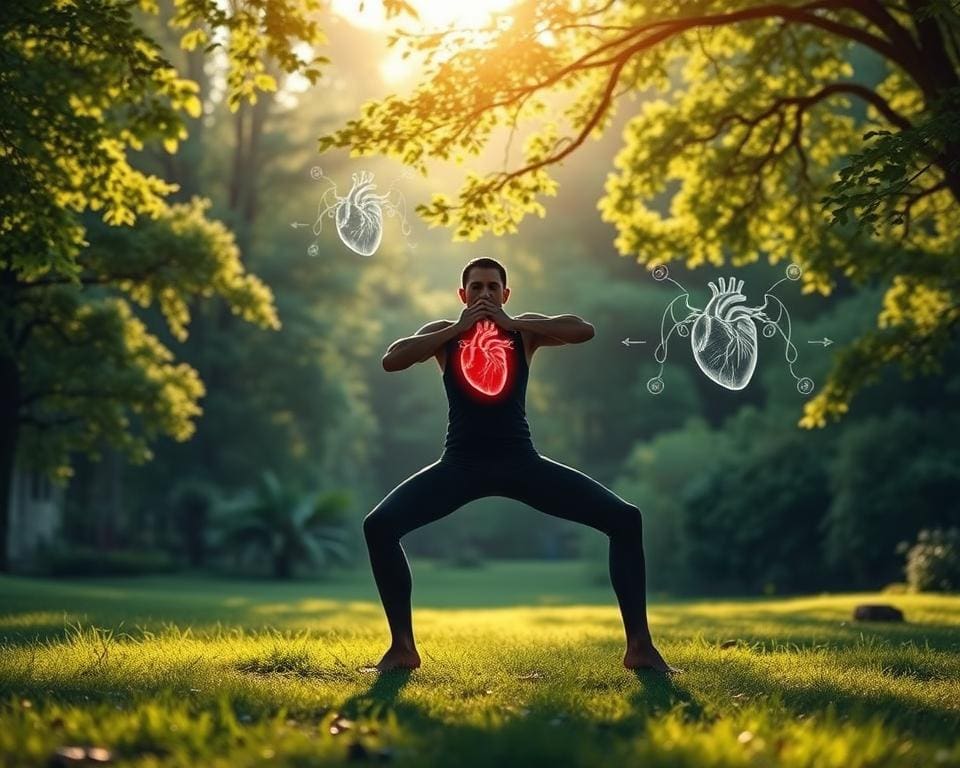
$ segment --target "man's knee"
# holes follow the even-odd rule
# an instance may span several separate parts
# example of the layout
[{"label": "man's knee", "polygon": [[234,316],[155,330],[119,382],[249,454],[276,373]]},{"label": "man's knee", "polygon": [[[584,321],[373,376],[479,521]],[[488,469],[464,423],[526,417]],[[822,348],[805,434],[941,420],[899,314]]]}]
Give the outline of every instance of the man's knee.
[{"label": "man's knee", "polygon": [[629,535],[638,536],[642,536],[642,514],[638,506],[629,502],[625,502],[617,511],[613,517],[614,522],[613,529],[607,533],[610,535],[621,533],[625,533]]},{"label": "man's knee", "polygon": [[385,538],[390,536],[390,532],[389,527],[386,523],[386,517],[381,514],[377,514],[377,510],[375,509],[364,517],[362,523],[362,528],[364,536],[367,542]]}]

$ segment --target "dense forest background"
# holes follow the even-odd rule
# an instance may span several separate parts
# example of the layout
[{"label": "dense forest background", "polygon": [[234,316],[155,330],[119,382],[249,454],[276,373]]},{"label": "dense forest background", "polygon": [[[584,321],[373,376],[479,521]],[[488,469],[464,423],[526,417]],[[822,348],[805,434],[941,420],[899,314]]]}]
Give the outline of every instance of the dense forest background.
[{"label": "dense forest background", "polygon": [[[892,368],[857,396],[844,420],[813,431],[797,427],[804,400],[787,369],[782,342],[761,338],[757,371],[751,385],[739,392],[723,390],[698,373],[689,348],[672,346],[660,396],[647,392],[663,309],[677,291],[613,249],[614,228],[602,222],[596,206],[620,139],[618,125],[570,157],[558,172],[559,190],[543,219],[526,219],[518,234],[455,244],[446,230],[429,229],[412,213],[414,204],[453,184],[461,169],[438,166],[428,178],[410,175],[396,181],[406,200],[411,233],[404,237],[398,218],[386,218],[383,245],[370,259],[351,253],[328,225],[316,239],[311,230],[325,185],[310,175],[316,165],[346,194],[351,174],[371,170],[382,189],[405,170],[398,163],[331,152],[317,156],[317,137],[358,112],[364,102],[409,84],[385,75],[383,36],[329,12],[323,20],[331,63],[314,86],[274,71],[281,87],[231,113],[216,60],[181,49],[162,12],[141,20],[179,70],[199,84],[203,110],[174,154],[146,146],[132,163],[179,185],[171,200],[211,199],[209,215],[233,231],[246,268],[272,288],[281,328],[261,328],[246,322],[216,298],[193,303],[188,337],[177,340],[154,308],[137,310],[151,332],[198,372],[206,390],[195,435],[183,442],[159,438],[147,463],[135,464],[105,444],[99,460],[77,453],[63,496],[64,516],[58,543],[30,567],[41,568],[93,550],[101,563],[113,552],[147,568],[197,568],[244,574],[278,573],[257,531],[274,524],[275,540],[296,537],[295,519],[237,525],[237,516],[259,514],[257,504],[292,509],[298,499],[322,493],[341,513],[318,557],[295,573],[319,576],[333,566],[368,568],[359,522],[392,487],[441,454],[447,410],[438,368],[432,360],[398,373],[386,373],[379,362],[388,344],[434,319],[457,317],[460,270],[469,259],[488,254],[508,269],[509,313],[576,314],[595,325],[596,337],[582,345],[543,348],[534,355],[526,411],[539,452],[588,473],[642,508],[649,587],[668,594],[779,593],[878,588],[904,579],[901,541],[914,541],[922,528],[960,523],[960,365],[956,345],[939,375],[907,378]],[[606,537],[507,500],[489,497],[404,538],[406,553],[478,565],[488,558],[582,558],[584,579],[606,578]],[[801,294],[796,283],[782,283],[777,293],[791,312],[798,373],[822,383],[837,349],[875,323],[883,291],[842,283],[830,297]],[[733,274],[744,281],[750,304],[761,304],[763,290],[781,278],[785,264],[670,271],[699,307],[708,299],[707,281]],[[851,63],[865,81],[881,77],[875,61],[865,53]],[[17,458],[22,469],[41,465],[42,451],[26,442]],[[93,233],[108,229],[94,213],[84,222]],[[646,344],[624,347],[626,336]]]}]

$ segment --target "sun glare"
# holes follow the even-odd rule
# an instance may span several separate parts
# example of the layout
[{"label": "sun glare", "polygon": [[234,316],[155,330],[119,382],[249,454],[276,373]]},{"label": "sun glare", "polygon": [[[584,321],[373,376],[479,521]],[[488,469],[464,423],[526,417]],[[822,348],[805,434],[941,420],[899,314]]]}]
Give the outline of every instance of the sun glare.
[{"label": "sun glare", "polygon": [[[489,23],[491,14],[503,12],[516,3],[516,0],[470,0],[470,2],[457,2],[450,0],[410,0],[410,5],[414,7],[419,17],[419,22],[414,21],[407,16],[398,17],[408,28],[418,23],[423,28],[441,28],[450,26],[465,27],[483,26]],[[398,19],[387,20],[382,3],[377,0],[332,0],[332,10],[355,25],[373,29],[384,29]]]},{"label": "sun glare", "polygon": [[[406,15],[387,20],[382,3],[378,0],[332,0],[332,10],[353,25],[373,30],[386,30],[392,26],[399,26],[409,31],[424,30],[440,30],[448,28],[478,28],[489,26],[493,15],[504,12],[515,4],[517,0],[473,0],[461,3],[449,0],[409,0],[419,16],[416,20]],[[392,48],[386,52],[380,64],[380,71],[385,81],[394,85],[414,75],[420,64],[411,58],[403,59],[403,50]]]}]

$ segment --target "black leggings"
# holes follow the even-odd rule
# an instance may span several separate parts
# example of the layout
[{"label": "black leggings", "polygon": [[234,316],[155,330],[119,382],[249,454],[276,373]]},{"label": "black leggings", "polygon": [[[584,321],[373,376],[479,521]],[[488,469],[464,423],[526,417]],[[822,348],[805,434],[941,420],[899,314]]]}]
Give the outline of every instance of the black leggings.
[{"label": "black leggings", "polygon": [[363,528],[373,573],[384,608],[394,643],[413,641],[411,610],[412,576],[400,540],[406,533],[450,514],[468,502],[487,496],[500,496],[517,500],[547,514],[585,524],[604,532],[610,537],[609,560],[610,578],[619,604],[628,641],[650,639],[646,611],[645,564],[640,510],[582,472],[533,452],[516,455],[504,455],[495,459],[471,459],[451,457],[446,454],[400,483],[363,519]]}]

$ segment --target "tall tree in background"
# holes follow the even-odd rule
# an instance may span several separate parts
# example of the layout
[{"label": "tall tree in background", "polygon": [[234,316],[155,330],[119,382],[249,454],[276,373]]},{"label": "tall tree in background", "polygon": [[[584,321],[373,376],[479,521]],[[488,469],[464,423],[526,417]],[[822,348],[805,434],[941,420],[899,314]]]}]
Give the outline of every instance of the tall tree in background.
[{"label": "tall tree in background", "polygon": [[[308,175],[315,162],[315,126],[339,120],[358,106],[357,93],[335,90],[332,66],[317,85],[324,98],[316,98],[268,61],[265,72],[274,78],[278,90],[259,94],[255,104],[243,103],[232,112],[217,84],[217,62],[199,82],[205,113],[201,130],[193,130],[175,157],[154,150],[149,163],[170,179],[206,191],[214,202],[214,209],[234,233],[246,264],[271,286],[283,329],[268,335],[233,316],[225,305],[196,302],[190,336],[181,353],[199,372],[207,388],[202,419],[189,445],[162,444],[151,467],[128,474],[128,513],[159,520],[165,516],[165,490],[182,478],[185,469],[226,492],[238,491],[267,466],[286,484],[306,489],[334,485],[356,485],[346,464],[355,464],[371,425],[357,358],[371,355],[369,338],[379,324],[366,318],[362,306],[369,306],[366,274],[390,254],[385,250],[375,264],[345,257],[321,241],[318,257],[307,256],[311,230],[290,228],[290,221],[313,221],[319,184]],[[368,83],[370,73],[358,69],[356,60],[370,60],[371,40],[324,16],[323,25],[338,29],[324,49],[341,66]],[[173,15],[167,3],[152,27],[168,58],[182,71],[193,71],[195,51],[183,51],[168,24]]]},{"label": "tall tree in background", "polygon": [[[876,329],[857,338],[840,353],[825,385],[805,405],[801,426],[821,426],[847,412],[852,397],[888,363],[899,359],[905,372],[937,370],[944,352],[954,341],[960,313],[960,14],[949,0],[908,0],[904,3],[865,0],[768,3],[710,0],[693,6],[667,0],[621,3],[530,0],[517,4],[487,29],[397,35],[393,41],[424,57],[426,76],[409,97],[390,96],[365,108],[361,116],[320,141],[320,148],[347,147],[359,154],[389,154],[426,173],[426,160],[477,156],[499,128],[512,132],[549,114],[559,92],[568,98],[563,111],[535,128],[525,142],[522,161],[491,174],[470,171],[456,201],[440,193],[418,210],[430,224],[454,226],[456,240],[512,232],[527,213],[544,213],[542,197],[556,192],[549,168],[561,162],[592,136],[601,135],[622,98],[644,95],[639,111],[629,122],[599,209],[618,229],[617,249],[649,266],[683,259],[688,267],[793,259],[804,267],[803,291],[830,294],[840,275],[860,285],[881,281],[887,288]],[[857,79],[849,60],[855,50],[867,52],[882,64],[886,74],[877,85]],[[864,122],[845,113],[854,99],[868,105]]]},{"label": "tall tree in background", "polygon": [[[162,433],[183,440],[193,432],[203,386],[191,366],[174,362],[172,353],[138,319],[131,305],[158,306],[175,338],[186,338],[191,299],[217,295],[246,320],[271,328],[279,324],[269,287],[244,269],[231,232],[203,215],[208,204],[201,200],[171,205],[165,199],[176,186],[135,168],[127,154],[157,140],[171,153],[186,135],[181,112],[197,117],[201,110],[196,84],[180,76],[133,17],[134,3],[109,0],[5,4],[0,14],[0,52],[5,103],[0,126],[0,320],[0,571],[6,570],[9,484],[19,445],[26,445],[35,463],[66,477],[71,451],[96,452],[106,441],[140,462],[150,457],[149,441]],[[189,49],[209,42],[212,51],[227,30],[227,97],[232,109],[275,87],[263,61],[273,59],[283,71],[298,71],[315,81],[321,59],[303,61],[292,50],[299,39],[314,43],[320,31],[308,15],[319,6],[315,0],[254,0],[227,9],[199,0],[174,0],[176,28],[183,30],[182,45]],[[141,0],[140,9],[148,14],[159,11],[153,0]]]}]

